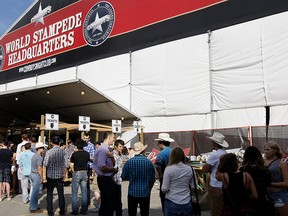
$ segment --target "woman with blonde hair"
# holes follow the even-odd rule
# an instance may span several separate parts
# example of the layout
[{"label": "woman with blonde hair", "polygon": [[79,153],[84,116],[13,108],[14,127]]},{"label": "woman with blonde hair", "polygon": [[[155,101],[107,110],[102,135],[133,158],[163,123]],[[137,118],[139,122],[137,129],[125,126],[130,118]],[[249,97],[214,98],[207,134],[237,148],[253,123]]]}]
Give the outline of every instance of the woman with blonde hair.
[{"label": "woman with blonde hair", "polygon": [[163,182],[161,189],[164,194],[165,192],[165,196],[164,215],[167,216],[192,216],[192,208],[190,192],[190,184],[192,180],[193,175],[192,174],[192,168],[185,164],[185,156],[183,150],[179,147],[175,147],[171,152],[169,160],[168,165],[164,171]]},{"label": "woman with blonde hair", "polygon": [[288,186],[288,166],[282,159],[281,161],[282,155],[282,154],[280,150],[280,146],[274,141],[268,141],[264,146],[265,159],[264,160],[265,164],[268,168],[271,174],[271,184],[269,188],[268,186],[268,197],[270,201],[274,203],[275,207],[278,209],[280,216],[287,216],[288,214],[288,194],[287,190]]}]

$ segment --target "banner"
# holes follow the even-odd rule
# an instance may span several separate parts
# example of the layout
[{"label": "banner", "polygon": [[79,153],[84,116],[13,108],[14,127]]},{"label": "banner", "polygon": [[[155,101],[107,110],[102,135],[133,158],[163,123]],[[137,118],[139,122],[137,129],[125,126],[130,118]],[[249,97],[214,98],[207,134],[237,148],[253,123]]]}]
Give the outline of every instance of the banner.
[{"label": "banner", "polygon": [[287,10],[288,6],[286,0],[261,0],[261,9],[259,9],[259,0],[228,1],[224,0],[192,0],[170,1],[160,0],[156,1],[148,0],[141,1],[123,0],[98,1],[92,0],[64,0],[58,1],[44,0],[36,3],[0,41],[0,84],[5,82],[32,76],[36,74],[48,73],[60,69],[78,65],[99,59],[120,54],[165,42],[205,32],[218,28],[280,11]]}]

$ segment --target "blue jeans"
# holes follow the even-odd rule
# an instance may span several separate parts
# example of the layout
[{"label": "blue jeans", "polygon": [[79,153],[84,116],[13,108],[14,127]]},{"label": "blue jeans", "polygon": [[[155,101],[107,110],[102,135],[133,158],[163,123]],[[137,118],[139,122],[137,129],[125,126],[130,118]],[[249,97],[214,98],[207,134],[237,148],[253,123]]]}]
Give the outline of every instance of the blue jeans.
[{"label": "blue jeans", "polygon": [[60,210],[59,212],[60,214],[64,214],[65,212],[65,203],[64,190],[62,178],[56,179],[51,179],[47,177],[47,207],[48,215],[54,215],[53,206],[53,191],[56,184],[57,194],[58,192],[58,202]]},{"label": "blue jeans", "polygon": [[177,204],[173,202],[168,199],[165,199],[164,214],[166,216],[191,216],[192,214],[192,206],[191,202],[190,202],[186,204]]},{"label": "blue jeans", "polygon": [[[31,198],[31,192],[33,189],[33,186],[32,186],[30,176],[24,175],[22,175],[23,186],[22,191],[22,197],[23,203],[27,203]],[[32,188],[30,188],[30,194],[28,194],[28,192],[29,182],[30,184],[32,187]]]},{"label": "blue jeans", "polygon": [[39,190],[41,183],[41,179],[39,174],[31,173],[30,176],[30,178],[32,182],[31,198],[30,201],[30,210],[37,210],[39,206],[38,205],[38,200]]},{"label": "blue jeans", "polygon": [[87,201],[88,203],[87,196],[87,182],[88,180],[87,171],[77,171],[73,173],[72,180],[72,209],[73,213],[78,213],[79,209],[78,202],[78,191],[80,185],[81,193],[81,213],[83,214],[87,214],[88,208]]}]

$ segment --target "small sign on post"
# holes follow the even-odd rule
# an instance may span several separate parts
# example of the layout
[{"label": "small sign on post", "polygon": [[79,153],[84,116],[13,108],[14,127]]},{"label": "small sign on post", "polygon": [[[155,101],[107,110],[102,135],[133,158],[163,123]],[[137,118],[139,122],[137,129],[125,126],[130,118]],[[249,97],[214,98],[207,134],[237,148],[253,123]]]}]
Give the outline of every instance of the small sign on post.
[{"label": "small sign on post", "polygon": [[141,121],[133,121],[133,130],[137,133],[141,133]]},{"label": "small sign on post", "polygon": [[59,115],[57,114],[45,114],[45,129],[48,130],[58,130],[59,128]]},{"label": "small sign on post", "polygon": [[121,133],[121,120],[112,120],[112,132],[115,133]]},{"label": "small sign on post", "polygon": [[79,120],[78,129],[80,131],[90,131],[90,117],[84,116],[79,116]]}]

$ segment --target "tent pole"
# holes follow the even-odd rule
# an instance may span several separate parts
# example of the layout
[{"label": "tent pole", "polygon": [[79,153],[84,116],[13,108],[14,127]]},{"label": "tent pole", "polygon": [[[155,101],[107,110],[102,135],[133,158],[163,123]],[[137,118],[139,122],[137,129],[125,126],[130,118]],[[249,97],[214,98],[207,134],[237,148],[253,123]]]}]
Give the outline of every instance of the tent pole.
[{"label": "tent pole", "polygon": [[213,110],[213,74],[212,63],[212,59],[211,42],[212,33],[209,29],[207,32],[208,34],[208,53],[209,63],[209,67],[210,87],[210,104],[211,122],[211,129],[214,129],[216,125],[215,124],[215,114]]}]

